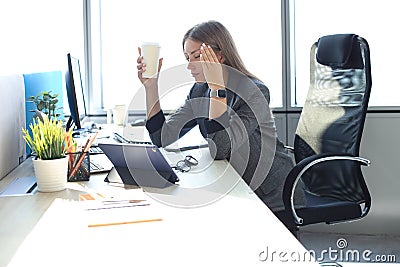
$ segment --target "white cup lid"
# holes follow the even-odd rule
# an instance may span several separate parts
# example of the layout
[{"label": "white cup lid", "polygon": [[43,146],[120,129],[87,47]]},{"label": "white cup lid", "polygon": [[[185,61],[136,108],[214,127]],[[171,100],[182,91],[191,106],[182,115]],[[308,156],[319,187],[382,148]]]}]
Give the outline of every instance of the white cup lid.
[{"label": "white cup lid", "polygon": [[161,45],[157,42],[144,42],[143,41],[142,46],[159,46]]}]

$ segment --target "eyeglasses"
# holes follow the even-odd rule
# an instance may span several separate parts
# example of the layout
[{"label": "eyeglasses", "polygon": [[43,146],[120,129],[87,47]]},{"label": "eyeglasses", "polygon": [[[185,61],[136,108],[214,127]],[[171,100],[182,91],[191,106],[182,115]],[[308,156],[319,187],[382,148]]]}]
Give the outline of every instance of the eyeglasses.
[{"label": "eyeglasses", "polygon": [[192,166],[194,166],[198,165],[198,160],[193,157],[194,156],[188,155],[184,157],[184,159],[177,162],[175,166],[171,167],[176,169],[179,171],[184,172],[188,172],[190,171]]}]

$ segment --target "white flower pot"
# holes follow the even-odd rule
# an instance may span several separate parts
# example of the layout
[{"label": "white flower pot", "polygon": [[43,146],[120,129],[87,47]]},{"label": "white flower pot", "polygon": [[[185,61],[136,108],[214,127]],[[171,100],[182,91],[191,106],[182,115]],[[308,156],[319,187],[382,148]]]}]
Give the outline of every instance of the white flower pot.
[{"label": "white flower pot", "polygon": [[64,190],[66,188],[68,167],[68,157],[62,157],[64,158],[47,160],[35,159],[33,161],[34,170],[38,187],[38,191],[43,192],[52,192]]}]

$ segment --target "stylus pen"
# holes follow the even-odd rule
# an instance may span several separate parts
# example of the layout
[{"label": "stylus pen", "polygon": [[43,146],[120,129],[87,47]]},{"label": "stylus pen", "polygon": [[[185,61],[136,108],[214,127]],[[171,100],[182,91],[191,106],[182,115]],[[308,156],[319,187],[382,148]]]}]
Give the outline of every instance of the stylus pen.
[{"label": "stylus pen", "polygon": [[129,143],[129,140],[125,138],[119,134],[115,132],[114,133],[114,137],[118,142],[123,143]]},{"label": "stylus pen", "polygon": [[170,152],[178,152],[190,150],[202,148],[208,147],[208,144],[200,144],[202,145],[189,146],[178,148],[164,148],[165,151]]}]

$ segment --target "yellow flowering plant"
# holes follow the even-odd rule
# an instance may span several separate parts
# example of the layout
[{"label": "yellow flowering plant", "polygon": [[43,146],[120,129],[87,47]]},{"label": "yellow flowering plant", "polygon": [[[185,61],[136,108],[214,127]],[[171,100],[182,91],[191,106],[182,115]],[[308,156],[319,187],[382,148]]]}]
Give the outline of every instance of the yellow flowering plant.
[{"label": "yellow flowering plant", "polygon": [[23,137],[27,144],[32,150],[37,157],[43,160],[56,159],[64,157],[67,152],[74,144],[72,136],[72,130],[66,131],[64,126],[62,125],[62,121],[53,118],[49,119],[46,115],[43,119],[38,118],[34,118],[30,126],[31,133],[26,129],[22,129],[24,135]]}]

